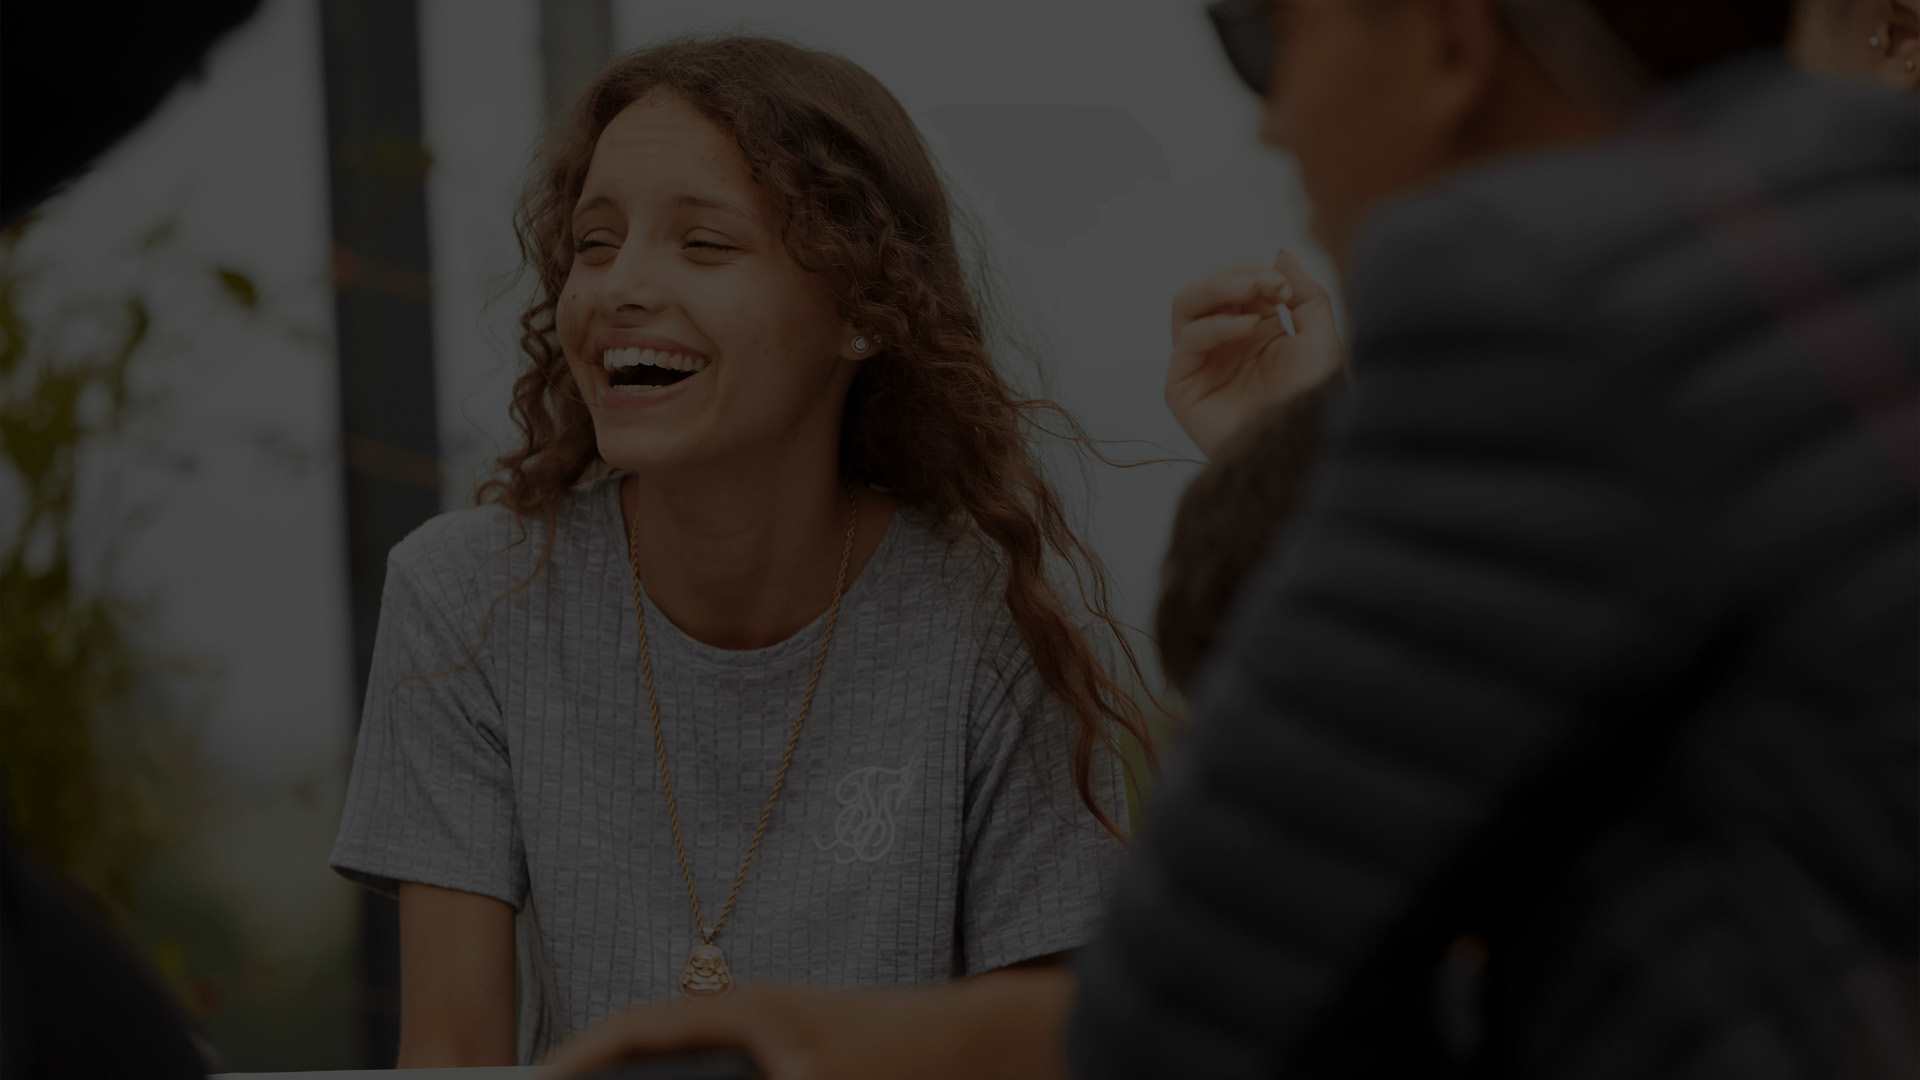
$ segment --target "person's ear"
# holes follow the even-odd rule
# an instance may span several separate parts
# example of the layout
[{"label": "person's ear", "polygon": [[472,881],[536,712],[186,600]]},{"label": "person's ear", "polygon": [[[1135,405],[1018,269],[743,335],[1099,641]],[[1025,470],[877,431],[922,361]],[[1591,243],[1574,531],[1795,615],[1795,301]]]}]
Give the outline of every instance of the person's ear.
[{"label": "person's ear", "polygon": [[1398,5],[1402,17],[1415,20],[1409,62],[1419,66],[1415,83],[1421,91],[1411,106],[1420,111],[1420,128],[1450,141],[1461,141],[1476,126],[1498,91],[1504,68],[1510,63],[1515,46],[1501,24],[1495,0],[1424,0]]}]

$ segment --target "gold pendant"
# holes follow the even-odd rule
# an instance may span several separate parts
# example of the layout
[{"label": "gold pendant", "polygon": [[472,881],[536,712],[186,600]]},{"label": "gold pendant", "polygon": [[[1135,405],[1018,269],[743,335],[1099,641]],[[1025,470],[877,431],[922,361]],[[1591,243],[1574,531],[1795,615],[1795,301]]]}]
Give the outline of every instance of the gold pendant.
[{"label": "gold pendant", "polygon": [[690,996],[701,996],[723,993],[732,988],[732,980],[726,958],[721,949],[709,942],[697,941],[691,951],[682,973],[681,984],[683,991]]}]

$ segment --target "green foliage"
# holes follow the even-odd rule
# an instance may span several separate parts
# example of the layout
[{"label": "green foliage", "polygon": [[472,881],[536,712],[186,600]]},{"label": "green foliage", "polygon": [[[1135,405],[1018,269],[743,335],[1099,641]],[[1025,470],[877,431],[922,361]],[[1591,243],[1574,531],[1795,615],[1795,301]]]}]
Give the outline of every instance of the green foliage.
[{"label": "green foliage", "polygon": [[[38,858],[97,895],[126,927],[155,859],[176,839],[173,816],[196,786],[190,739],[178,737],[145,692],[175,675],[168,661],[141,646],[142,608],[112,584],[111,567],[81,566],[75,532],[83,470],[90,454],[117,446],[140,417],[144,401],[135,390],[135,372],[166,357],[149,291],[143,284],[55,309],[33,302],[42,273],[23,253],[29,221],[0,234],[0,772],[10,833]],[[229,300],[247,312],[259,307],[259,291],[243,272],[220,266],[209,277]],[[189,974],[173,941],[146,939],[148,951],[178,981]],[[136,239],[135,250],[147,255],[168,250],[175,234],[172,223],[163,223]],[[120,521],[88,524],[124,537],[138,518],[137,508],[123,507]]]},{"label": "green foliage", "polygon": [[41,856],[122,909],[129,902],[140,855],[154,838],[134,814],[117,812],[111,779],[96,764],[97,717],[124,705],[137,682],[137,660],[128,643],[125,612],[111,595],[87,595],[75,579],[73,525],[80,451],[91,441],[110,437],[123,425],[128,411],[128,368],[147,341],[152,319],[141,297],[119,302],[111,346],[93,355],[66,356],[44,343],[21,306],[25,277],[16,258],[18,235],[14,234],[0,254],[0,364],[0,454],[21,493],[21,514],[0,543],[0,718],[0,762],[5,762],[9,817],[16,834]]},{"label": "green foliage", "polygon": [[230,267],[221,266],[214,269],[216,278],[229,297],[242,308],[249,311],[257,310],[260,303],[259,292],[252,279],[247,275]]}]

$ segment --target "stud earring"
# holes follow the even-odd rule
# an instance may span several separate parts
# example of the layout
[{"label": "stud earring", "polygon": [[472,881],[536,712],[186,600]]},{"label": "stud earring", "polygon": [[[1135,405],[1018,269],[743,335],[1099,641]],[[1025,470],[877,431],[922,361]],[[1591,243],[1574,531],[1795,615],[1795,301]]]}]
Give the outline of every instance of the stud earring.
[{"label": "stud earring", "polygon": [[1877,32],[1869,39],[1869,44],[1871,48],[1877,51],[1883,49],[1885,41],[1884,36]]},{"label": "stud earring", "polygon": [[870,343],[865,336],[856,336],[852,342],[852,348],[856,354],[865,354],[871,347]]}]

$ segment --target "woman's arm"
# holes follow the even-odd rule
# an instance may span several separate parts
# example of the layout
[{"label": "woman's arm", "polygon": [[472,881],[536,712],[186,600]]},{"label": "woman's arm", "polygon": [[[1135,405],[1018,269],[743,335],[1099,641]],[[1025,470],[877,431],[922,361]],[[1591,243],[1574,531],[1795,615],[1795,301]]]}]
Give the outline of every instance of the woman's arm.
[{"label": "woman's arm", "polygon": [[401,950],[401,1031],[397,1068],[422,1068],[513,1065],[517,1063],[517,1018],[515,1012],[515,945],[512,907],[498,899],[426,885],[404,884],[399,889]]},{"label": "woman's arm", "polygon": [[461,606],[463,584],[485,574],[465,553],[488,542],[458,532],[465,522],[442,520],[413,534],[393,551],[383,588],[380,621],[352,776],[331,863],[339,872],[400,903],[401,1066],[508,1065],[517,1057],[514,913],[527,894],[526,862],[519,835],[509,730],[477,649],[485,623]]}]

